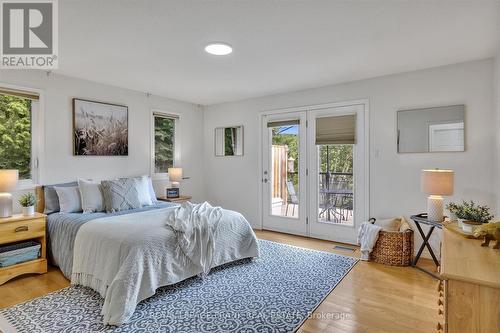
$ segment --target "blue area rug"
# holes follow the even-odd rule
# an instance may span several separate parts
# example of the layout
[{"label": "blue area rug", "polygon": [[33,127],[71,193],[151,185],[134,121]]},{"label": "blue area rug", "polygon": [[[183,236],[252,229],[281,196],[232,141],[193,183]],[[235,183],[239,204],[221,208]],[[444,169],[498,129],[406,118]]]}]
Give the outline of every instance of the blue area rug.
[{"label": "blue area rug", "polygon": [[260,240],[261,258],[241,260],[215,269],[204,279],[192,278],[172,286],[160,288],[154,296],[140,303],[130,322],[119,327],[102,326],[100,313],[103,301],[98,294],[88,288],[72,286],[56,292],[0,311],[0,327],[7,321],[20,332],[222,332],[294,332],[356,263],[357,259],[328,253],[304,249],[268,241]]}]

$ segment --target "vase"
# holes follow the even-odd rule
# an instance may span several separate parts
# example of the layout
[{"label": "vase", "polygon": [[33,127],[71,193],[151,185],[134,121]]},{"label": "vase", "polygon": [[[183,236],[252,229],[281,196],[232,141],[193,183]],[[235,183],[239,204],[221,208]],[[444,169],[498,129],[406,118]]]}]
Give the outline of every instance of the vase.
[{"label": "vase", "polygon": [[22,215],[25,216],[30,216],[35,214],[35,206],[29,206],[27,207],[22,207]]},{"label": "vase", "polygon": [[473,234],[476,228],[482,224],[481,222],[469,221],[462,221],[462,230],[466,233]]}]

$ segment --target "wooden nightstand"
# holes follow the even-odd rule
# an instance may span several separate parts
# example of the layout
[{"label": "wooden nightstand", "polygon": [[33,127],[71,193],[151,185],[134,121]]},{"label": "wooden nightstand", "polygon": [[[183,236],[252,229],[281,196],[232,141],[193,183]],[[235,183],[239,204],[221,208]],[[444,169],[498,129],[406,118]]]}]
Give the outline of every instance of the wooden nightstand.
[{"label": "wooden nightstand", "polygon": [[157,197],[157,200],[169,202],[176,203],[181,203],[189,201],[192,197],[190,196],[185,195],[181,195],[177,198],[168,198],[164,196],[160,197]]},{"label": "wooden nightstand", "polygon": [[38,213],[31,216],[16,215],[8,218],[0,218],[0,245],[3,245],[28,240],[34,240],[41,244],[41,253],[40,258],[33,260],[2,268],[0,268],[0,285],[17,276],[29,273],[35,273],[42,274],[47,272],[46,247],[46,215]]}]

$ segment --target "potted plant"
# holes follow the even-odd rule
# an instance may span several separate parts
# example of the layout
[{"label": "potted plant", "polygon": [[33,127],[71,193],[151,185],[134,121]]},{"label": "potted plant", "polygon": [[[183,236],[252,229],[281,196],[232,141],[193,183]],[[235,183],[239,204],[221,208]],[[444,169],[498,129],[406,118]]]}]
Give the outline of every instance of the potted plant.
[{"label": "potted plant", "polygon": [[464,201],[460,204],[451,203],[447,205],[447,209],[458,218],[459,224],[463,231],[469,233],[473,233],[476,227],[484,223],[487,223],[493,219],[493,216],[490,212],[490,207],[483,205],[479,205],[475,203],[471,200],[472,201]]},{"label": "potted plant", "polygon": [[27,216],[34,215],[35,211],[36,198],[34,194],[30,192],[31,193],[26,193],[20,196],[19,202],[22,207],[22,215]]}]

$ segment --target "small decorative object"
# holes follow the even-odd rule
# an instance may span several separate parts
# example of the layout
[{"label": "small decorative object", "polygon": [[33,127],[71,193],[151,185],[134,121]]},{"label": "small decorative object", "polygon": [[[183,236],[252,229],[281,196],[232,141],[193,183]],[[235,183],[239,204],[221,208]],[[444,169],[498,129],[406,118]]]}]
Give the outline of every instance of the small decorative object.
[{"label": "small decorative object", "polygon": [[125,106],[90,101],[74,98],[73,101],[73,121],[74,155],[120,156],[128,156],[128,108]]},{"label": "small decorative object", "polygon": [[167,188],[166,191],[166,197],[169,198],[179,198],[179,188]]},{"label": "small decorative object", "polygon": [[442,196],[449,196],[453,194],[454,186],[453,187],[454,174],[453,170],[432,169],[434,170],[422,170],[421,179],[422,192],[423,192],[429,195],[427,202],[427,207],[428,219],[432,221],[442,222],[444,220],[443,209],[443,200]]},{"label": "small decorative object", "polygon": [[462,204],[451,203],[447,205],[447,209],[451,212],[457,216],[459,224],[464,232],[468,233],[473,234],[475,229],[485,223],[488,223],[493,217],[488,206],[482,205],[478,205],[472,201],[463,201]]},{"label": "small decorative object", "polygon": [[18,179],[18,170],[8,169],[2,169],[0,172],[0,217],[3,218],[12,216],[12,196],[10,192],[16,188]]},{"label": "small decorative object", "polygon": [[483,237],[483,241],[481,246],[488,247],[491,240],[497,241],[496,242],[492,249],[500,249],[500,222],[485,223],[478,227],[474,231],[474,237]]},{"label": "small decorative object", "polygon": [[24,194],[20,197],[19,202],[22,207],[22,215],[27,216],[34,215],[35,211],[36,198],[34,194],[30,192],[25,194]]},{"label": "small decorative object", "polygon": [[[171,188],[167,189],[167,198],[175,198],[179,197],[179,194],[180,182],[182,179],[182,168],[168,168],[168,172],[169,180],[171,183]],[[170,197],[169,194],[169,190],[173,190],[171,191],[170,192]]]}]

